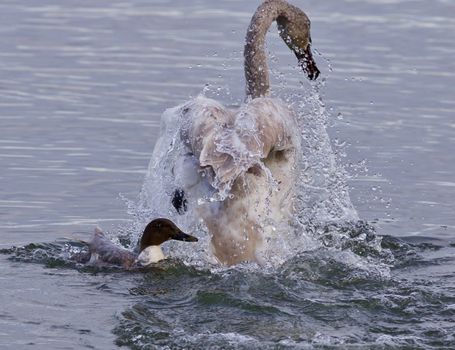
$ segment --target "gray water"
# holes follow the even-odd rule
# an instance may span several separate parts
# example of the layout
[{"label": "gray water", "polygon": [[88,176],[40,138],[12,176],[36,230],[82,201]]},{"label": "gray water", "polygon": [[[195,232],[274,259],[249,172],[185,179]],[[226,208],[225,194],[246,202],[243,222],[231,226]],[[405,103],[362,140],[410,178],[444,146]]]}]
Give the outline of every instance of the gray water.
[{"label": "gray water", "polygon": [[360,240],[342,240],[321,234],[325,247],[293,257],[272,271],[248,265],[228,269],[194,266],[175,258],[148,270],[131,273],[116,269],[95,269],[68,262],[67,252],[80,246],[66,237],[88,238],[96,224],[115,236],[128,234],[136,219],[128,211],[124,198],[134,202],[140,193],[155,141],[158,137],[161,112],[199,94],[207,84],[210,95],[231,106],[242,102],[244,90],[242,62],[243,36],[250,18],[259,1],[179,1],[159,0],[101,1],[3,0],[0,4],[0,232],[1,266],[0,347],[62,349],[85,348],[108,349],[123,345],[134,348],[347,349],[453,349],[455,328],[455,124],[454,120],[455,46],[453,42],[455,5],[451,0],[421,1],[391,0],[293,1],[311,17],[314,48],[323,79],[312,88],[295,68],[294,60],[272,29],[269,41],[277,95],[317,88],[329,116],[329,133],[340,163],[347,170],[351,199],[361,218],[370,224],[361,229],[377,235],[376,245]]}]

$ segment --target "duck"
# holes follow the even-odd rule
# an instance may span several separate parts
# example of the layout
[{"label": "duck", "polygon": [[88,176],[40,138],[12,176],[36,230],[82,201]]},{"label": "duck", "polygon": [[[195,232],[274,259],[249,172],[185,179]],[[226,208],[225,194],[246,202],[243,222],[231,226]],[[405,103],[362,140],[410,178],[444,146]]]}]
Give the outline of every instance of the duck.
[{"label": "duck", "polygon": [[116,265],[126,269],[130,269],[136,266],[140,266],[145,267],[158,262],[166,258],[161,248],[161,244],[169,240],[176,240],[188,242],[198,242],[197,238],[182,231],[170,220],[165,218],[158,218],[151,221],[145,228],[139,242],[137,251],[131,251],[120,247],[109,240],[100,228],[96,227],[93,237],[89,242],[81,241],[87,245],[89,249],[88,253],[73,258],[79,262],[97,266],[104,265]]},{"label": "duck", "polygon": [[172,169],[176,187],[170,202],[179,215],[185,215],[193,205],[193,211],[206,227],[211,239],[211,249],[218,262],[225,265],[233,265],[244,262],[265,262],[264,241],[277,234],[276,227],[293,219],[295,187],[298,181],[298,166],[301,135],[295,113],[282,99],[270,97],[270,81],[266,53],[264,49],[265,37],[273,21],[277,22],[280,37],[295,55],[299,65],[311,81],[317,79],[320,72],[313,58],[311,49],[310,20],[302,10],[284,0],[266,0],[257,8],[248,27],[244,49],[244,70],[246,82],[246,100],[237,110],[231,109],[212,99],[200,96],[176,107],[180,118],[178,134],[181,150]]}]

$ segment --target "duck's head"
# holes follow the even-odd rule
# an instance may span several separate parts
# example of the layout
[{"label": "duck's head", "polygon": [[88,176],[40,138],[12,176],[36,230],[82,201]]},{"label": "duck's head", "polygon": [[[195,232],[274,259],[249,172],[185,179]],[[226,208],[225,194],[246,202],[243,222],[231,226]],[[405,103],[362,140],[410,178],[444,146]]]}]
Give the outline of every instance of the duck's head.
[{"label": "duck's head", "polygon": [[160,247],[161,244],[169,240],[177,240],[189,242],[198,242],[197,238],[182,231],[170,220],[163,218],[158,218],[150,222],[145,228],[140,241],[139,254],[136,261],[141,265],[145,266],[164,259],[164,255]]}]

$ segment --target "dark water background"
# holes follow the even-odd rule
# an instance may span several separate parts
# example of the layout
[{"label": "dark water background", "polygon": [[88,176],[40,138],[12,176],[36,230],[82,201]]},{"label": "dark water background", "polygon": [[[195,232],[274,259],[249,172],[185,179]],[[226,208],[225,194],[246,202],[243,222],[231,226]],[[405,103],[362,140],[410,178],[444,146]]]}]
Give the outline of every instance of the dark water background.
[{"label": "dark water background", "polygon": [[[134,200],[139,192],[158,133],[161,112],[198,94],[205,84],[226,103],[238,104],[244,96],[242,57],[244,31],[259,1],[101,1],[1,0],[0,9],[0,246],[4,254],[0,255],[0,348],[23,348],[27,343],[50,349],[94,348],[107,349],[122,345],[139,348],[284,348],[360,348],[455,349],[455,174],[455,58],[455,3],[450,0],[430,1],[293,1],[311,16],[314,47],[323,55],[315,56],[326,79],[322,97],[332,117],[330,132],[333,143],[344,143],[342,161],[350,174],[351,198],[362,219],[369,221],[384,238],[381,253],[365,245],[315,251],[292,259],[275,271],[261,271],[249,266],[218,270],[198,269],[172,260],[147,273],[127,273],[115,270],[96,271],[68,264],[60,253],[66,246],[63,237],[76,235],[85,239],[96,224],[116,233],[131,220],[120,194]],[[292,69],[296,62],[273,33],[269,45],[276,59],[272,67],[285,75],[288,89],[299,89],[302,78]]]}]

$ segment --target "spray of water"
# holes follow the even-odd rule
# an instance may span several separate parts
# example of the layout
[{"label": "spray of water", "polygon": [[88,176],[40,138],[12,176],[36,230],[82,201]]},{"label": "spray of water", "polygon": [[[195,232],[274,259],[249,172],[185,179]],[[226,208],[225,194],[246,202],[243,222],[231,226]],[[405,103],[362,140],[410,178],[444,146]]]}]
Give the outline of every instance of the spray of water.
[{"label": "spray of water", "polygon": [[[322,79],[315,83],[301,82],[300,88],[288,89],[287,82],[296,76],[295,71],[287,74],[273,66],[283,67],[274,53],[269,53],[271,63],[271,72],[276,81],[274,95],[281,96],[283,100],[295,113],[299,131],[298,162],[294,171],[297,175],[297,184],[290,195],[293,199],[294,213],[292,219],[281,222],[264,220],[263,224],[268,226],[268,230],[263,230],[265,248],[262,252],[263,262],[275,268],[304,252],[314,251],[321,248],[342,252],[343,260],[347,261],[345,255],[356,249],[365,249],[380,250],[380,239],[374,236],[372,227],[360,221],[357,212],[351,202],[347,185],[348,174],[337,157],[344,150],[335,144],[335,152],[327,131],[331,116],[322,99],[322,93],[326,80]],[[179,227],[197,236],[200,240],[198,244],[189,246],[178,242],[171,242],[165,248],[168,255],[176,257],[191,265],[214,268],[218,266],[211,250],[209,233],[198,213],[197,209],[205,205],[215,206],[233,195],[230,191],[232,186],[221,186],[213,182],[210,172],[190,171],[199,165],[192,157],[184,157],[188,149],[179,136],[187,121],[184,115],[184,109],[186,104],[166,110],[162,115],[160,137],[156,143],[138,201],[127,201],[129,213],[134,216],[133,230],[137,235],[131,238],[131,245],[136,242],[141,229],[151,219],[157,217],[167,217],[174,221]],[[176,188],[193,187],[193,196],[187,198],[186,213],[178,213],[172,204],[172,198]],[[232,104],[232,94],[221,95],[226,88],[206,85],[200,96],[213,95]],[[276,180],[263,162],[258,162],[260,167],[266,175],[271,197],[277,184]],[[219,150],[228,147],[220,137]],[[352,248],[352,242],[358,242],[363,248]],[[266,210],[271,203],[268,197],[265,201]],[[239,167],[244,165],[239,157],[236,162]],[[369,264],[365,259],[355,265]],[[357,255],[352,257],[351,261],[359,261]],[[328,61],[328,71],[333,71]]]},{"label": "spray of water", "polygon": [[[299,160],[296,171],[298,175],[298,184],[294,191],[295,214],[290,223],[271,223],[271,233],[265,236],[263,258],[266,263],[276,266],[303,251],[313,250],[328,242],[320,238],[335,230],[339,232],[339,226],[357,222],[359,217],[350,200],[346,182],[346,173],[337,161],[326,129],[329,115],[319,94],[320,85],[311,87],[304,95],[287,97],[287,100],[295,111],[300,132]],[[204,179],[205,173],[186,171],[197,166],[191,158],[182,157],[187,151],[179,134],[186,122],[182,105],[166,110],[162,115],[160,136],[154,149],[138,202],[127,202],[129,211],[135,218],[135,228],[143,227],[152,217],[168,217],[183,229],[199,237],[200,243],[189,247],[180,243],[172,243],[167,246],[167,253],[194,265],[207,266],[215,263],[210,244],[210,237],[204,224],[197,212],[198,207],[207,203],[221,202],[230,196],[230,187],[218,187],[209,179]],[[189,187],[198,188],[199,195],[188,198],[187,211],[182,215],[178,213],[171,203],[176,188]],[[276,183],[274,178],[265,165],[260,165],[266,172],[271,194]],[[133,237],[131,242],[137,241],[137,237]]]}]

